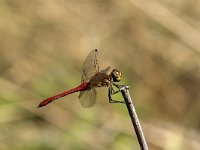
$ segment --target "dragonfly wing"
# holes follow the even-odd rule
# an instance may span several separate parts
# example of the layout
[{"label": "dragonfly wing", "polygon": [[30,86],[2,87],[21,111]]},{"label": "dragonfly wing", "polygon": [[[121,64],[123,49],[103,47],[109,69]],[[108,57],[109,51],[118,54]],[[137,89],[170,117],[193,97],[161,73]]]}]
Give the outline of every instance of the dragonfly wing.
[{"label": "dragonfly wing", "polygon": [[87,81],[94,75],[98,72],[99,72],[98,56],[98,50],[96,49],[91,52],[90,53],[87,57],[84,63],[83,67],[83,71],[82,76],[81,78],[82,82]]},{"label": "dragonfly wing", "polygon": [[100,71],[100,73],[103,73],[108,74],[109,69],[110,71],[110,66],[105,69]]},{"label": "dragonfly wing", "polygon": [[82,91],[80,92],[79,97],[79,101],[83,107],[91,107],[95,104],[96,100],[96,90],[94,89],[90,89],[92,90]]}]

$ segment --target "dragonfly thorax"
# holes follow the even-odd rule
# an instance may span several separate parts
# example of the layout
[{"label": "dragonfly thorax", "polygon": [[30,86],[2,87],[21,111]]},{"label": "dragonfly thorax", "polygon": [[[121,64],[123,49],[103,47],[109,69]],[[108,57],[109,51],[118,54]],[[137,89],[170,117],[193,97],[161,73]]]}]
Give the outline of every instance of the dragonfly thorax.
[{"label": "dragonfly thorax", "polygon": [[113,69],[110,75],[114,83],[115,82],[119,82],[120,81],[122,77],[122,73],[118,70],[117,69]]}]

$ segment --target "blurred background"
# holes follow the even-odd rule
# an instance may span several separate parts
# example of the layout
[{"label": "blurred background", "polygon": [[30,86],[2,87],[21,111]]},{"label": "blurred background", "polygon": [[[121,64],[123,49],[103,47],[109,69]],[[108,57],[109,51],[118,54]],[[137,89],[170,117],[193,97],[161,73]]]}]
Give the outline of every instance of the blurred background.
[{"label": "blurred background", "polygon": [[[40,0],[29,1],[25,0],[0,0],[0,131],[0,150],[7,150],[85,150],[131,150],[140,148],[125,105],[119,104],[109,104],[107,94],[107,88],[99,88],[96,105],[89,109],[83,108],[78,101],[78,92],[67,96],[40,109],[36,106],[44,99],[55,94],[79,85],[80,81],[83,63],[88,54],[95,48],[99,49],[99,61],[101,70],[109,66],[122,70],[123,78],[121,84],[130,85],[130,92],[150,149],[155,150],[200,150],[200,144],[200,16],[200,0],[194,0],[187,1],[181,0],[127,0],[123,1],[117,0],[50,0],[46,1]],[[122,100],[121,94],[115,96],[115,99]]]}]

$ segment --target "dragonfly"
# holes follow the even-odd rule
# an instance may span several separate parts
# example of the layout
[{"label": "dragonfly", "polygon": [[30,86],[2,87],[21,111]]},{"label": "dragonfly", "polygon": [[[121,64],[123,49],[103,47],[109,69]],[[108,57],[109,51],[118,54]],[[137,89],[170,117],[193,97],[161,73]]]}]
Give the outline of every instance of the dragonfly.
[{"label": "dragonfly", "polygon": [[[108,94],[109,102],[112,103],[124,103],[124,101],[112,100],[112,96],[120,91],[120,87],[122,87],[122,85],[118,85],[115,83],[120,81],[122,77],[122,73],[117,69],[113,69],[109,74],[110,67],[105,68],[107,69],[99,70],[98,57],[98,51],[99,50],[95,49],[94,50],[90,52],[85,61],[83,65],[83,70],[81,78],[81,83],[80,85],[76,87],[58,94],[48,98],[42,101],[38,106],[39,108],[45,106],[53,101],[65,96],[71,94],[75,92],[80,92],[79,96],[78,96],[80,104],[84,107],[91,107],[95,104],[96,100],[96,94],[97,96],[96,88],[101,87],[108,87]],[[113,86],[117,87],[118,90],[114,90]]]}]

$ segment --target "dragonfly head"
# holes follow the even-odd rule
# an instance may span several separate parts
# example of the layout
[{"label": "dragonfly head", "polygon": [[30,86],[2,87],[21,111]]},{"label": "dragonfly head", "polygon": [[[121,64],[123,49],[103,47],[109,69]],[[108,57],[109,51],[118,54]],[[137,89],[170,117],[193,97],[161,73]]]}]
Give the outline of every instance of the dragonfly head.
[{"label": "dragonfly head", "polygon": [[122,77],[122,73],[118,70],[117,69],[113,69],[111,73],[111,76],[114,82],[119,82],[120,81]]}]

